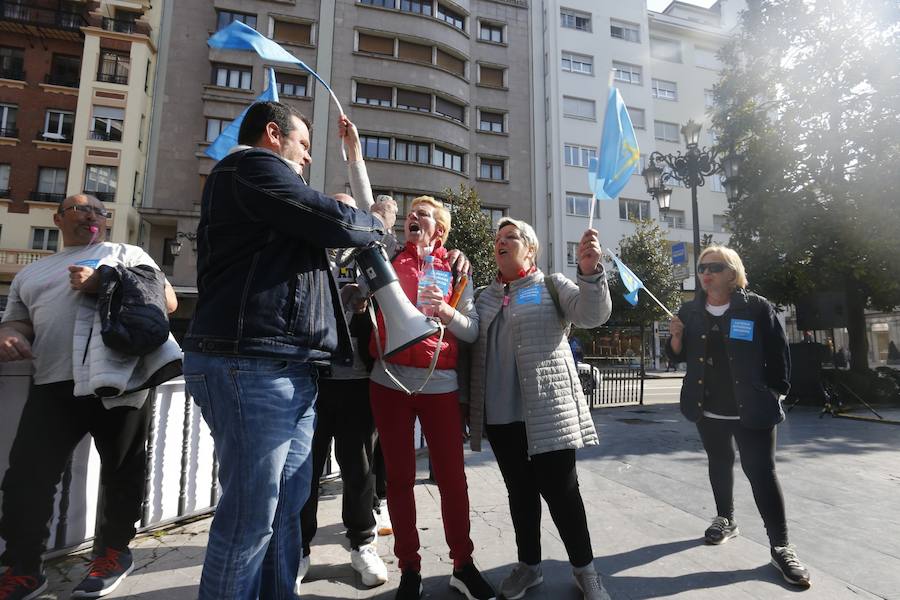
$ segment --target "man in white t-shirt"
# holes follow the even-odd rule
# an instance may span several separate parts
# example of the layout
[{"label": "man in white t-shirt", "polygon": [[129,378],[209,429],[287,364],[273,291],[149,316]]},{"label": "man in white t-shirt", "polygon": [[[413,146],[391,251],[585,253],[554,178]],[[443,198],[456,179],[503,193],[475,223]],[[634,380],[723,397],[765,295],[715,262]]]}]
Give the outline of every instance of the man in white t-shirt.
[{"label": "man in white t-shirt", "polygon": [[[2,487],[3,494],[0,533],[7,545],[0,561],[6,568],[0,579],[0,590],[11,590],[6,598],[21,600],[36,598],[48,584],[40,562],[49,534],[48,523],[52,515],[55,492],[69,456],[85,434],[91,433],[101,459],[101,479],[105,489],[102,521],[98,533],[103,545],[86,578],[74,589],[72,597],[92,598],[110,593],[134,566],[128,546],[135,533],[143,495],[147,422],[147,403],[141,407],[119,406],[107,409],[98,397],[73,397],[73,336],[80,295],[97,293],[99,281],[98,265],[158,266],[140,247],[98,241],[105,232],[109,212],[98,199],[87,195],[74,195],[63,200],[53,218],[63,237],[64,249],[23,268],[13,280],[0,331],[0,362],[32,359],[33,381],[18,427]],[[166,282],[166,304],[170,313],[178,306],[173,289]]]}]

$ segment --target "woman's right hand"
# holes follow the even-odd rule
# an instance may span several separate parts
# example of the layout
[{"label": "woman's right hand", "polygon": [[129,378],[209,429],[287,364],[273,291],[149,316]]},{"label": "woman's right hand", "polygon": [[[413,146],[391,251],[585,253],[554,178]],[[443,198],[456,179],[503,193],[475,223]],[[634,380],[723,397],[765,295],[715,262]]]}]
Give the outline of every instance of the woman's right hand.
[{"label": "woman's right hand", "polygon": [[684,328],[684,324],[677,316],[673,316],[669,323],[669,330],[671,337],[670,344],[672,349],[676,354],[680,353],[682,349]]}]

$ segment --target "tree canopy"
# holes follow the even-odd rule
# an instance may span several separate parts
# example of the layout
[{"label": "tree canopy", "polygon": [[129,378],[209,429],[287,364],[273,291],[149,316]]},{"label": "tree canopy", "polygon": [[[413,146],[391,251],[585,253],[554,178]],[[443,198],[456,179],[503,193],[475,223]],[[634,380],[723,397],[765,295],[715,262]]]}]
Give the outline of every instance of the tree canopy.
[{"label": "tree canopy", "polygon": [[855,369],[865,369],[864,306],[888,311],[900,303],[900,121],[896,116],[900,100],[900,6],[893,0],[748,0],[748,9],[743,13],[740,32],[720,53],[725,67],[715,90],[716,103],[711,114],[720,152],[734,151],[740,159],[740,195],[729,210],[732,244],[743,257],[752,287],[778,303],[793,303],[816,290],[841,290],[847,292],[851,354],[856,360]]},{"label": "tree canopy", "polygon": [[474,286],[487,285],[494,277],[496,269],[493,253],[493,236],[490,219],[481,210],[481,204],[476,191],[472,188],[462,185],[456,190],[447,187],[442,194],[452,213],[452,222],[447,248],[458,248],[467,256],[472,266]]}]

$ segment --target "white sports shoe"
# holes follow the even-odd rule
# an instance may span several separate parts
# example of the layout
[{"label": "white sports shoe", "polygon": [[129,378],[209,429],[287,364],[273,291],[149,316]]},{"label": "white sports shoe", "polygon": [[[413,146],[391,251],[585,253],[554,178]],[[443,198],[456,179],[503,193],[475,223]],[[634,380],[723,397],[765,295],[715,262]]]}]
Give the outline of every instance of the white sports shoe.
[{"label": "white sports shoe", "polygon": [[306,555],[300,559],[297,577],[295,581],[295,593],[299,596],[301,592],[300,591],[302,581],[306,576],[308,572],[310,567],[311,561],[310,555]]},{"label": "white sports shoe", "polygon": [[369,587],[379,586],[387,582],[388,578],[387,568],[378,554],[376,544],[367,544],[360,546],[359,550],[351,550],[351,565],[361,576],[363,584]]}]

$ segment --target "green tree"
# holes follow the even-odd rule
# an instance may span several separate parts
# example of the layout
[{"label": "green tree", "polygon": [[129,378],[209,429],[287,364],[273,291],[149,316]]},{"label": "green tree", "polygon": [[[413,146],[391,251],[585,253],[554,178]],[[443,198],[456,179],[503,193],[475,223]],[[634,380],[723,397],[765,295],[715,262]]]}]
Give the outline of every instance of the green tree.
[{"label": "green tree", "polygon": [[492,279],[496,271],[493,253],[493,236],[490,219],[481,210],[481,204],[476,191],[474,189],[461,184],[457,190],[446,188],[442,194],[445,201],[449,204],[452,215],[452,224],[447,247],[460,249],[468,258],[472,265],[474,286],[487,285]]},{"label": "green tree", "polygon": [[[621,261],[633,271],[658,299],[672,311],[676,312],[681,300],[681,285],[673,275],[670,250],[663,233],[657,222],[649,219],[639,221],[633,220],[635,231],[631,236],[623,236],[620,242],[618,255]],[[612,268],[609,274],[610,290],[613,302],[613,310],[610,322],[621,325],[635,325],[640,327],[641,340],[644,340],[645,327],[659,320],[668,320],[668,315],[649,295],[644,289],[639,292],[637,305],[633,306],[622,297],[629,292],[623,284],[616,269]]]},{"label": "green tree", "polygon": [[846,293],[852,370],[862,372],[868,369],[864,309],[890,310],[900,303],[900,133],[897,109],[900,104],[900,78],[897,67],[900,56],[900,7],[892,0],[750,0],[742,18],[741,32],[721,51],[725,69],[715,89],[716,103],[711,115],[721,151],[734,150],[740,158],[740,196],[729,209],[732,243],[745,261],[751,286],[777,303],[793,303],[818,290],[840,290]]}]

